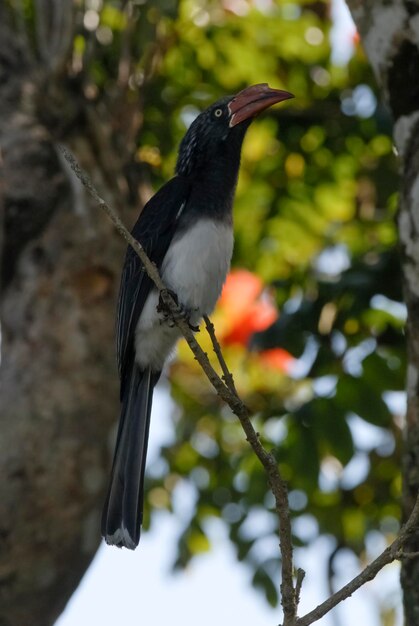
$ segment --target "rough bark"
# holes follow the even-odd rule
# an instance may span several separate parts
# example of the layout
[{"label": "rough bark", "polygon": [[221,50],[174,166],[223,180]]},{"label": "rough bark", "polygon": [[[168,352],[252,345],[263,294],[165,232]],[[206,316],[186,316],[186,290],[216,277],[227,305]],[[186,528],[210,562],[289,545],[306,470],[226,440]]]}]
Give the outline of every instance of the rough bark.
[{"label": "rough bark", "polygon": [[[412,509],[419,490],[419,79],[419,4],[410,0],[346,0],[359,30],[363,44],[384,97],[391,109],[394,119],[394,139],[400,158],[401,185],[398,224],[404,279],[404,291],[408,312],[407,335],[408,363],[407,388],[407,414],[404,432],[403,470],[403,517],[407,518]],[[419,622],[419,559],[407,559],[402,562],[401,579],[404,597],[405,626],[417,626]],[[419,528],[405,547],[406,551],[419,552]]]},{"label": "rough bark", "polygon": [[[21,38],[17,36],[2,3],[0,7],[0,140],[1,158],[0,201],[3,228],[1,237],[3,249],[1,320],[2,341],[0,426],[0,626],[51,625],[63,609],[96,551],[100,540],[100,511],[110,460],[109,439],[118,409],[116,368],[114,362],[114,310],[119,270],[124,246],[112,227],[72,183],[55,144],[56,120],[46,121],[47,105],[53,103],[51,92],[44,89],[46,80],[51,79],[50,88],[65,93],[65,85],[45,71],[45,66],[33,64]],[[87,141],[78,139],[84,131],[73,125],[71,146],[102,188],[106,188],[96,154]],[[79,104],[76,98],[69,113],[62,114],[62,121],[70,123]]]},{"label": "rough bark", "polygon": [[2,300],[2,337],[3,341],[0,460],[1,485],[0,500],[0,531],[2,539],[0,553],[1,606],[0,623],[5,625],[53,623],[73,591],[98,547],[100,506],[109,465],[107,443],[110,427],[116,415],[117,395],[113,349],[113,315],[117,269],[120,247],[113,234],[98,216],[94,226],[87,218],[57,204],[56,211],[47,228],[23,253],[15,276]]}]

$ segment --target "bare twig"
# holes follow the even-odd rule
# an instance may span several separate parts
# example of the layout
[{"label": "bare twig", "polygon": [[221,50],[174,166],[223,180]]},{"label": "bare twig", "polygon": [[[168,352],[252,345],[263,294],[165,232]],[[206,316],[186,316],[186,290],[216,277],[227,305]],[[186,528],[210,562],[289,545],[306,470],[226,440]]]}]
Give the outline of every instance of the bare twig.
[{"label": "bare twig", "polygon": [[214,326],[209,317],[205,315],[204,319],[207,331],[211,339],[214,351],[217,357],[219,363],[223,372],[223,379],[232,392],[237,395],[237,392],[235,387],[233,375],[229,370],[222,354],[221,348],[217,338],[215,332]]},{"label": "bare twig", "polygon": [[[273,455],[265,450],[250,420],[250,411],[237,394],[236,390],[231,389],[218,375],[212,366],[207,355],[198,343],[176,303],[166,288],[155,265],[151,262],[139,242],[133,238],[114,211],[99,194],[88,177],[82,170],[72,155],[63,145],[59,147],[75,173],[89,194],[106,213],[117,230],[138,255],[141,260],[148,275],[160,292],[163,301],[172,315],[174,321],[180,329],[199,364],[220,397],[231,409],[239,419],[246,435],[247,440],[265,469],[268,477],[268,481],[275,498],[277,515],[278,516],[282,567],[281,600],[284,612],[284,626],[293,626],[296,618],[296,599],[293,581],[293,555],[291,525],[289,512],[287,488],[279,472],[276,460]],[[224,366],[227,373],[227,380],[231,381],[232,377],[223,359]]]},{"label": "bare twig", "polygon": [[310,612],[296,621],[296,626],[308,626],[321,618],[338,604],[352,595],[357,590],[367,582],[373,580],[378,573],[386,565],[399,558],[402,547],[411,534],[417,530],[417,526],[419,522],[419,495],[407,523],[401,529],[395,540],[373,561],[361,572],[348,583],[326,600]]},{"label": "bare twig", "polygon": [[296,600],[297,610],[299,604],[302,585],[303,581],[305,577],[305,572],[302,568],[298,568],[297,572],[296,573],[296,581],[295,590]]},{"label": "bare twig", "polygon": [[418,559],[419,557],[419,553],[418,551],[412,552],[406,552],[402,550],[401,550],[396,554],[395,558],[400,561],[405,560],[411,560]]}]

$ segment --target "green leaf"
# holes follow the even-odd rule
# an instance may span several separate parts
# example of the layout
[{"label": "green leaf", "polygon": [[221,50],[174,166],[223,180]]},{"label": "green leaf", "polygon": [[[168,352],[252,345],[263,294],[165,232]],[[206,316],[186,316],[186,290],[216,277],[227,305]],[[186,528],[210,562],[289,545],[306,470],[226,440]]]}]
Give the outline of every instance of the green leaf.
[{"label": "green leaf", "polygon": [[356,378],[346,375],[338,381],[336,393],[336,403],[339,408],[348,412],[353,412],[368,422],[375,425],[384,427],[390,425],[392,420],[392,416],[388,408],[381,395],[382,389],[375,389],[371,386],[362,378]]},{"label": "green leaf", "polygon": [[327,399],[321,398],[313,401],[313,411],[315,415],[315,424],[316,434],[320,440],[319,445],[325,446],[328,452],[333,455],[344,465],[350,461],[354,453],[354,445],[351,431],[346,420],[345,411],[337,405],[333,398]]}]

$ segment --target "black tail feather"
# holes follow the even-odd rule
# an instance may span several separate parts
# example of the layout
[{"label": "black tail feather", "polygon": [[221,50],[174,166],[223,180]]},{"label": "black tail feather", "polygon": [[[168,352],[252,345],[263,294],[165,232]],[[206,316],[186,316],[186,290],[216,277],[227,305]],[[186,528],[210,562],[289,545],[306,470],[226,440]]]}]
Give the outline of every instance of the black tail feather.
[{"label": "black tail feather", "polygon": [[143,488],[153,391],[161,373],[153,373],[149,368],[143,372],[135,363],[132,369],[129,385],[125,387],[113,464],[109,488],[102,515],[102,534],[108,544],[135,549],[139,542],[143,510]]}]

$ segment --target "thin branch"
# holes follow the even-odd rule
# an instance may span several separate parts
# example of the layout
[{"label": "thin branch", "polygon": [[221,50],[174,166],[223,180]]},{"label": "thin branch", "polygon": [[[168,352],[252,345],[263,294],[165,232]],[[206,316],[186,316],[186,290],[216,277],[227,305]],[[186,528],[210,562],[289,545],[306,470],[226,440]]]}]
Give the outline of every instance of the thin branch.
[{"label": "thin branch", "polygon": [[294,626],[296,617],[296,598],[293,580],[293,555],[292,538],[287,489],[279,471],[276,460],[273,455],[265,450],[250,420],[250,411],[237,394],[218,375],[212,366],[206,353],[202,350],[177,304],[166,288],[155,265],[148,257],[139,242],[134,239],[115,212],[99,194],[87,175],[82,170],[73,156],[63,145],[59,147],[75,173],[89,194],[110,219],[119,233],[135,251],[141,260],[148,275],[159,290],[164,303],[172,315],[174,321],[180,329],[199,364],[220,397],[231,409],[239,419],[246,436],[247,440],[263,466],[267,474],[269,484],[275,498],[279,527],[280,544],[282,567],[281,600],[284,612],[284,626]]},{"label": "thin branch", "polygon": [[384,566],[398,559],[403,545],[412,533],[416,531],[419,523],[419,494],[415,505],[407,522],[401,529],[395,540],[371,563],[361,572],[348,583],[309,613],[302,617],[296,620],[296,626],[308,626],[321,618],[341,602],[349,597],[367,582],[372,581],[375,577]]},{"label": "thin branch", "polygon": [[219,363],[223,372],[223,379],[232,392],[237,395],[237,392],[235,387],[233,375],[229,370],[222,353],[220,345],[216,336],[214,326],[209,317],[205,315],[204,319],[207,331],[211,339],[212,344],[214,352],[216,355]]},{"label": "thin branch", "polygon": [[306,573],[305,572],[302,568],[298,568],[297,572],[296,573],[296,583],[295,587],[296,601],[297,609],[299,604],[302,585]]},{"label": "thin branch", "polygon": [[419,557],[419,551],[411,552],[406,552],[402,550],[395,555],[396,559],[401,561],[404,560],[411,560],[418,559]]}]

